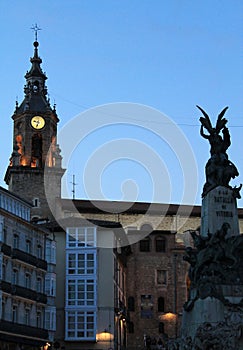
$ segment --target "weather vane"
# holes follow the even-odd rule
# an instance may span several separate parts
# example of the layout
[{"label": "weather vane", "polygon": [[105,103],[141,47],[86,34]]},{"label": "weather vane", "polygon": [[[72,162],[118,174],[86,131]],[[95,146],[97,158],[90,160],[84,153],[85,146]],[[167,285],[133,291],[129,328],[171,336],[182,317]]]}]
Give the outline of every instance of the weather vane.
[{"label": "weather vane", "polygon": [[40,26],[39,28],[37,24],[36,24],[34,25],[29,29],[32,29],[35,33],[35,41],[37,41],[37,37],[38,31],[42,30],[41,29]]}]

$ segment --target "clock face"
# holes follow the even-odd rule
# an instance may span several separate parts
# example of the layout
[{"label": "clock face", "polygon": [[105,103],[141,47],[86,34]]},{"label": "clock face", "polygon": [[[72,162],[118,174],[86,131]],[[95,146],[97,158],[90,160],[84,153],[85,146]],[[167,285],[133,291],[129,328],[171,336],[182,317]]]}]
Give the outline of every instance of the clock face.
[{"label": "clock face", "polygon": [[38,129],[38,130],[43,128],[45,125],[45,121],[43,117],[39,116],[34,116],[31,120],[31,125],[34,129]]}]

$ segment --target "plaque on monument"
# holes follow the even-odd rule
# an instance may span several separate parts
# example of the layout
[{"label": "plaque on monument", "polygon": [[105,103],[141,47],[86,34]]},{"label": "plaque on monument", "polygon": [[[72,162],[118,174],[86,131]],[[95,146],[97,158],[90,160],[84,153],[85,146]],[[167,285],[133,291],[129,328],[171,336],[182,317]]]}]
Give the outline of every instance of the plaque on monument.
[{"label": "plaque on monument", "polygon": [[227,238],[231,236],[235,236],[239,234],[239,226],[236,199],[234,196],[233,190],[227,187],[219,186],[210,191],[202,200],[201,226],[201,236],[206,237],[210,234],[214,233],[221,228],[224,223],[229,223],[229,228],[227,234]]}]

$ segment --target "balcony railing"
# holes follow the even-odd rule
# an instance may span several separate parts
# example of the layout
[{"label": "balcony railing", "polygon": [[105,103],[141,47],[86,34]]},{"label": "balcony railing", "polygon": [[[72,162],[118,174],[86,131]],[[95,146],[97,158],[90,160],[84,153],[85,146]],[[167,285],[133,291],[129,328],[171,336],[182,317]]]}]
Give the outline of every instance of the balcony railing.
[{"label": "balcony railing", "polygon": [[1,253],[2,251],[5,255],[10,256],[11,256],[11,250],[12,252],[11,248],[12,247],[4,243],[2,243],[1,248]]},{"label": "balcony railing", "polygon": [[48,340],[48,331],[42,328],[33,327],[28,325],[29,326],[22,324],[1,320],[0,324],[0,328],[1,332],[6,332],[11,333],[14,335],[19,335],[31,337],[46,340]]},{"label": "balcony railing", "polygon": [[37,292],[28,288],[22,287],[24,286],[15,285],[5,281],[1,281],[0,284],[0,289],[6,293],[22,297],[26,299],[30,299],[37,302],[45,304],[47,303],[47,296],[46,294]]},{"label": "balcony railing", "polygon": [[13,248],[12,251],[12,258],[14,258],[25,262],[31,265],[38,267],[42,269],[47,270],[47,263],[46,261],[23,251],[15,248]]}]

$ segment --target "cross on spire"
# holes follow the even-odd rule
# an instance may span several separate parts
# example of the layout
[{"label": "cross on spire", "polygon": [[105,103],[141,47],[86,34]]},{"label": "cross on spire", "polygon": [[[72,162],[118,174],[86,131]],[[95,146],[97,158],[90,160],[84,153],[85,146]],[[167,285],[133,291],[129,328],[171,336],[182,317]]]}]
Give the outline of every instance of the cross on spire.
[{"label": "cross on spire", "polygon": [[34,25],[29,29],[32,29],[35,33],[35,41],[37,41],[37,37],[38,31],[42,30],[41,29],[40,26],[39,28],[37,24],[36,24]]}]

